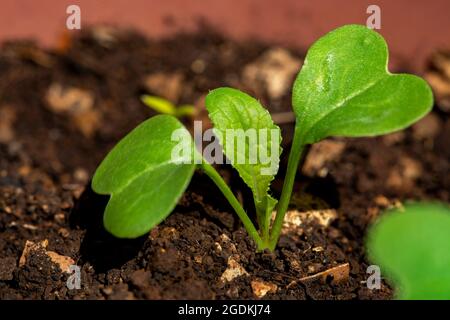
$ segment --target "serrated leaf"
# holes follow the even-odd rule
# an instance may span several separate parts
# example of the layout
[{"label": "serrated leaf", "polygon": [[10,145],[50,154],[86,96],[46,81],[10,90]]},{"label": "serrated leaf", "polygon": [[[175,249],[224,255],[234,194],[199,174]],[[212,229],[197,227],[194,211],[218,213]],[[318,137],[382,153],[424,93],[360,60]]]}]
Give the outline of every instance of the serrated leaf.
[{"label": "serrated leaf", "polygon": [[421,78],[406,74],[392,74],[387,70],[388,52],[386,42],[378,33],[363,26],[349,25],[337,29],[322,37],[309,48],[303,67],[294,84],[292,100],[297,119],[297,126],[303,144],[310,144],[330,136],[374,136],[402,129],[415,122],[429,111],[433,104],[432,92],[427,83]]},{"label": "serrated leaf", "polygon": [[[270,215],[277,201],[268,194],[271,182],[278,170],[281,136],[279,127],[274,124],[268,111],[254,98],[238,90],[230,88],[219,88],[212,91],[207,95],[205,103],[216,134],[219,138],[225,154],[246,184],[250,187],[253,193],[259,222],[261,228],[268,228]],[[227,129],[229,133],[248,132],[254,132],[256,139],[251,143],[250,139],[245,139],[244,149],[238,147],[237,143],[231,146],[232,135],[227,136]],[[268,164],[264,164],[268,159],[261,161],[261,153],[269,157],[273,156]],[[261,132],[266,132],[265,137]],[[250,152],[251,149],[256,153]]]},{"label": "serrated leaf", "polygon": [[[111,195],[104,214],[104,224],[106,229],[115,236],[123,238],[133,238],[144,234],[164,219],[171,212],[190,181],[195,167],[194,162],[187,159],[192,155],[180,153],[179,157],[171,155],[175,147],[182,140],[188,144],[188,149],[192,147],[190,134],[178,120],[172,116],[164,115],[159,115],[143,122],[120,141],[102,162],[95,173],[92,183],[93,190],[98,193]],[[177,130],[178,138],[172,142],[172,135]]]},{"label": "serrated leaf", "polygon": [[413,204],[407,206],[402,210],[397,209],[387,213],[369,230],[367,245],[370,260],[381,267],[381,274],[393,282],[397,290],[396,294],[399,299],[450,299],[450,209],[444,205],[436,204]]}]

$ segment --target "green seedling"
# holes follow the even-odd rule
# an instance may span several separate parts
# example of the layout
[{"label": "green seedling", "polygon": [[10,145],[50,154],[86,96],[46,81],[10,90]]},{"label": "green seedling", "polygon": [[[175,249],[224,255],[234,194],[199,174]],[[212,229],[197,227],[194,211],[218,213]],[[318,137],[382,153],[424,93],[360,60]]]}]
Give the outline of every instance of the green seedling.
[{"label": "green seedling", "polygon": [[[392,74],[387,71],[388,51],[384,39],[377,33],[362,26],[350,25],[336,29],[318,40],[308,51],[304,64],[294,83],[292,101],[296,119],[295,131],[280,201],[270,195],[270,184],[278,170],[280,149],[280,130],[273,122],[267,110],[254,98],[238,90],[230,88],[221,88],[211,91],[206,98],[206,106],[219,141],[227,158],[245,160],[230,162],[252,191],[257,215],[258,230],[220,175],[195,149],[192,139],[186,129],[171,115],[161,115],[145,121],[122,140],[108,155],[98,168],[91,185],[97,193],[112,195],[103,216],[106,230],[119,237],[135,237],[143,234],[165,218],[171,212],[187,186],[196,167],[203,170],[216,184],[241,219],[245,228],[254,240],[258,250],[274,250],[279,238],[284,217],[288,207],[298,166],[307,146],[330,136],[360,137],[381,135],[405,128],[424,116],[432,107],[433,101],[431,90],[425,81],[418,77],[406,74]],[[240,145],[231,143],[233,139],[226,135],[230,132],[244,132],[244,143]],[[178,129],[177,139],[183,141],[184,149],[189,151],[181,155],[173,151],[179,149],[171,134]],[[257,131],[256,140],[245,133]],[[272,223],[272,213],[276,207],[276,216]],[[256,150],[257,156],[250,150]]]},{"label": "green seedling", "polygon": [[158,113],[163,114],[172,115],[178,118],[189,117],[195,115],[196,111],[195,106],[189,104],[179,105],[181,106],[176,106],[170,101],[161,97],[154,96],[148,95],[142,95],[141,100],[145,105],[154,110]]},{"label": "green seedling", "polygon": [[380,267],[381,273],[387,277],[396,289],[396,298],[401,299],[450,299],[450,208],[440,204],[419,203],[406,205],[404,209],[391,210],[382,216],[376,224],[369,230],[367,244],[369,259]]}]

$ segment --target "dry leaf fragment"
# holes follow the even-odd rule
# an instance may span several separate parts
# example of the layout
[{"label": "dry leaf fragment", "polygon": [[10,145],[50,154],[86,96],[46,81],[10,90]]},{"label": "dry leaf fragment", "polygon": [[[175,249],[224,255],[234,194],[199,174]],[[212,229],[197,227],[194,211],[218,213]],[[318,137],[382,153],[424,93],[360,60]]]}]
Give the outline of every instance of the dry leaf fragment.
[{"label": "dry leaf fragment", "polygon": [[228,266],[226,270],[225,270],[220,278],[221,282],[229,282],[238,277],[242,276],[246,276],[249,274],[248,273],[233,257],[229,257],[228,260]]},{"label": "dry leaf fragment", "polygon": [[[328,227],[332,221],[336,219],[338,215],[336,209],[325,209],[321,210],[313,210],[305,211],[291,210],[286,213],[283,223],[282,230],[281,234],[286,234],[294,231],[298,231],[302,224],[307,221],[312,221],[316,220],[320,225],[324,227]],[[274,211],[272,218],[274,219],[276,213]]]},{"label": "dry leaf fragment", "polygon": [[68,273],[70,273],[70,266],[75,264],[75,261],[71,258],[67,256],[64,256],[52,251],[48,251],[45,253],[49,256],[53,263],[57,264],[62,271]]},{"label": "dry leaf fragment", "polygon": [[58,83],[54,83],[49,87],[45,97],[48,109],[58,114],[67,114],[72,118],[77,128],[87,137],[90,137],[99,128],[101,115],[98,110],[94,110],[94,96],[90,91],[74,87],[65,87]]},{"label": "dry leaf fragment", "polygon": [[263,297],[268,293],[275,293],[277,290],[277,285],[272,283],[262,281],[258,280],[253,280],[252,282],[251,280],[251,285],[253,292],[258,298],[262,298]]},{"label": "dry leaf fragment", "polygon": [[273,48],[264,53],[255,61],[245,66],[242,75],[243,81],[256,92],[261,94],[265,90],[272,99],[277,99],[282,97],[289,89],[295,76],[300,68],[303,61],[293,56],[288,50],[281,48]]},{"label": "dry leaf fragment", "polygon": [[73,115],[83,113],[92,109],[94,103],[94,99],[92,94],[86,90],[74,87],[63,87],[60,83],[55,83],[50,85],[46,94],[46,100],[48,108],[55,113],[59,113],[66,112]]},{"label": "dry leaf fragment", "polygon": [[41,250],[43,250],[48,257],[50,258],[53,263],[57,264],[62,271],[69,273],[70,271],[69,269],[70,265],[74,265],[75,261],[71,258],[67,256],[64,256],[52,251],[47,251],[46,249],[48,245],[48,240],[46,239],[42,241],[37,243],[27,240],[23,251],[21,256],[19,260],[19,267],[23,267],[26,263],[27,257],[32,253]]},{"label": "dry leaf fragment", "polygon": [[19,260],[19,266],[21,267],[25,265],[27,257],[31,252],[40,250],[41,249],[45,250],[48,245],[48,240],[46,239],[38,243],[36,243],[32,241],[27,240],[24,247],[22,254]]},{"label": "dry leaf fragment", "polygon": [[347,281],[349,276],[350,268],[349,263],[345,263],[318,273],[313,275],[301,278],[299,281],[304,282],[318,280],[323,283],[327,283],[327,280],[331,278],[331,284],[339,284]]}]

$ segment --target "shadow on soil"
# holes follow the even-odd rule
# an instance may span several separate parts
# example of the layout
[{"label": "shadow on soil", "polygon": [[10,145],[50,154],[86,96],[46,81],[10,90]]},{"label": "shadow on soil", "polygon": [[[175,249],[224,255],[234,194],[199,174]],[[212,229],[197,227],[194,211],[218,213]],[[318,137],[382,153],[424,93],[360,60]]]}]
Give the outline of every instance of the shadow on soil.
[{"label": "shadow on soil", "polygon": [[98,195],[91,189],[90,184],[85,190],[72,211],[70,217],[70,223],[72,228],[80,228],[86,230],[86,234],[82,242],[80,250],[81,260],[88,262],[94,267],[97,272],[104,272],[110,269],[119,267],[136,256],[147,237],[147,235],[134,239],[120,239],[113,236],[104,229],[103,224],[103,213],[108,201],[109,196]]}]

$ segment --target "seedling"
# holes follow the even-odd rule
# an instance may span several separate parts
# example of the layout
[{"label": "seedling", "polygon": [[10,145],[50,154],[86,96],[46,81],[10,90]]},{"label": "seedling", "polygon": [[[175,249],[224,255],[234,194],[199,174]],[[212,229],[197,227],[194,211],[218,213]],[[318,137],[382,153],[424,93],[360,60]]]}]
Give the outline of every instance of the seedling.
[{"label": "seedling", "polygon": [[[230,88],[221,88],[211,91],[206,98],[206,106],[225,155],[231,160],[237,156],[242,161],[230,161],[253,193],[259,232],[218,172],[196,151],[191,136],[174,116],[160,115],[145,121],[119,142],[100,165],[93,179],[92,186],[97,193],[112,195],[103,216],[106,230],[119,237],[137,237],[147,232],[171,212],[187,186],[196,167],[203,170],[216,184],[241,219],[244,226],[257,245],[258,250],[268,249],[273,250],[277,244],[285,214],[288,207],[299,162],[307,146],[330,136],[342,136],[353,137],[381,135],[405,128],[423,116],[431,109],[433,102],[431,90],[424,80],[413,75],[388,73],[387,68],[388,54],[386,42],[379,34],[362,26],[350,25],[336,29],[318,40],[308,51],[304,64],[294,83],[292,101],[296,119],[295,131],[282,192],[279,202],[270,195],[270,184],[278,170],[280,147],[280,129],[273,122],[268,111],[254,98],[238,90]],[[229,132],[244,132],[244,143],[240,146],[230,142]],[[183,149],[173,139],[174,130],[178,141],[182,141]],[[271,217],[275,207],[277,212],[273,224]],[[256,140],[251,138],[251,132],[256,132]],[[189,152],[178,152],[182,149]]]},{"label": "seedling", "polygon": [[386,276],[396,288],[396,298],[401,299],[450,299],[450,208],[441,204],[420,203],[407,205],[403,209],[391,210],[382,216],[379,220],[369,231],[367,245],[368,253],[370,260],[381,268],[381,273]]},{"label": "seedling", "polygon": [[196,110],[195,106],[189,104],[185,104],[178,106],[174,105],[171,101],[161,97],[148,95],[142,95],[141,100],[145,105],[152,109],[161,114],[165,114],[172,115],[178,118],[189,116],[193,116],[195,114]]}]

